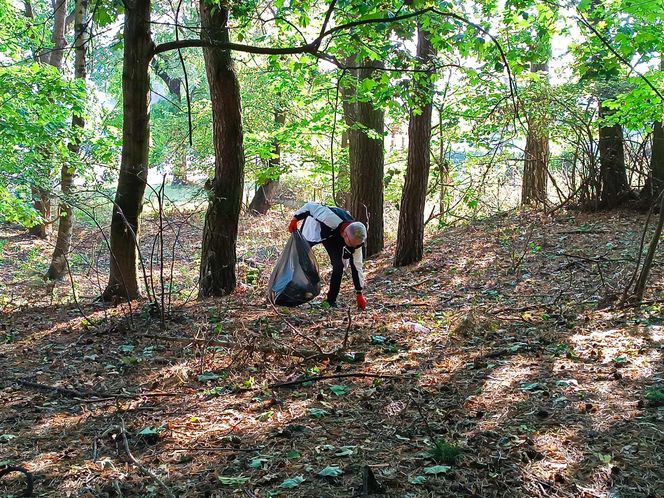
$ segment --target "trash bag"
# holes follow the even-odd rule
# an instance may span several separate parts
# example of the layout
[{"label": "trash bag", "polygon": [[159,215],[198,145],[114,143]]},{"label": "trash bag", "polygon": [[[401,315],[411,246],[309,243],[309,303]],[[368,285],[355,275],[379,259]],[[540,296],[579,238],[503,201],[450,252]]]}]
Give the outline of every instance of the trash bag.
[{"label": "trash bag", "polygon": [[311,300],[319,294],[322,286],[319,274],[317,261],[311,249],[299,231],[295,230],[292,234],[278,260],[269,280],[267,298],[271,302],[277,305],[293,307],[303,304]]}]

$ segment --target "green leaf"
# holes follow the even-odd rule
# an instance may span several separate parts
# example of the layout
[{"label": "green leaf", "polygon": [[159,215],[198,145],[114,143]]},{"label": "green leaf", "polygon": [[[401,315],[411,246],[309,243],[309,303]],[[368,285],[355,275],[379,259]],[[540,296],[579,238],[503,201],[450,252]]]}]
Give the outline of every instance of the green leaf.
[{"label": "green leaf", "polygon": [[219,476],[218,478],[221,484],[231,486],[240,486],[246,484],[250,479],[249,477],[239,476]]},{"label": "green leaf", "polygon": [[330,413],[329,412],[323,409],[317,408],[309,408],[308,411],[309,415],[316,418],[321,418],[328,415]]},{"label": "green leaf", "polygon": [[420,485],[425,483],[426,481],[426,477],[421,475],[419,475],[409,479],[409,483],[413,484],[414,485]]},{"label": "green leaf", "polygon": [[292,460],[296,460],[301,458],[301,455],[299,451],[295,450],[292,450],[287,453],[287,458]]},{"label": "green leaf", "polygon": [[428,467],[424,469],[424,474],[435,475],[441,473],[445,473],[449,471],[451,468],[450,466],[440,465],[435,465],[437,466]]},{"label": "green leaf", "polygon": [[295,476],[297,477],[290,478],[283,481],[283,482],[278,486],[282,488],[289,489],[296,488],[297,487],[305,481],[305,478],[301,476]]},{"label": "green leaf", "polygon": [[342,396],[346,395],[349,391],[349,390],[348,386],[344,385],[331,385],[330,390],[337,396]]},{"label": "green leaf", "polygon": [[260,457],[260,456],[252,459],[248,465],[251,468],[256,469],[260,469],[263,465],[263,464],[268,462],[270,459],[266,457]]},{"label": "green leaf", "polygon": [[339,476],[343,474],[343,471],[337,466],[329,466],[325,468],[318,472],[318,475],[325,477],[335,477]]},{"label": "green leaf", "polygon": [[220,379],[220,375],[217,374],[212,372],[203,372],[205,373],[199,375],[198,377],[198,381],[201,382],[212,381]]},{"label": "green leaf", "polygon": [[257,416],[256,419],[261,422],[264,422],[270,419],[274,416],[274,412],[273,410],[269,410]]},{"label": "green leaf", "polygon": [[543,390],[543,388],[540,383],[534,382],[532,383],[525,383],[521,385],[521,389],[525,391],[539,391]]},{"label": "green leaf", "polygon": [[153,436],[157,435],[163,431],[163,428],[161,427],[156,428],[152,427],[146,427],[137,433],[138,436]]},{"label": "green leaf", "polygon": [[334,455],[334,456],[341,457],[350,456],[354,454],[354,449],[355,451],[356,446],[343,446],[339,448],[339,449]]}]

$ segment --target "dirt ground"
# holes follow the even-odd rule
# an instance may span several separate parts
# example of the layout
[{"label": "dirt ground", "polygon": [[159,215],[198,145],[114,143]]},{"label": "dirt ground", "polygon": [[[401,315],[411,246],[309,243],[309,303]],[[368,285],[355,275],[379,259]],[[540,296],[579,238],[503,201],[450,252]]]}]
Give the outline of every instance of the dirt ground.
[{"label": "dirt ground", "polygon": [[[664,497],[664,275],[661,255],[656,261],[644,306],[619,308],[616,304],[633,273],[645,216],[627,212],[587,215],[560,212],[553,220],[525,211],[428,234],[424,261],[408,268],[391,268],[393,245],[366,263],[368,310],[356,311],[349,275],[344,278],[340,309],[325,310],[314,304],[292,309],[276,309],[264,303],[266,281],[286,237],[287,214],[276,212],[263,219],[245,218],[238,250],[240,284],[233,296],[196,302],[201,214],[180,213],[169,219],[162,287],[154,245],[157,222],[149,219],[143,238],[146,274],[158,297],[166,289],[164,322],[145,301],[106,306],[94,300],[105,283],[108,260],[101,235],[91,227],[77,234],[70,278],[49,287],[40,278],[50,253],[49,243],[28,237],[15,227],[0,225],[0,468],[18,464],[34,475],[34,496],[53,497],[247,496],[330,497],[375,496],[404,497]],[[18,472],[0,478],[0,497],[19,496],[24,482]],[[319,253],[322,270],[328,270],[323,253]]]}]

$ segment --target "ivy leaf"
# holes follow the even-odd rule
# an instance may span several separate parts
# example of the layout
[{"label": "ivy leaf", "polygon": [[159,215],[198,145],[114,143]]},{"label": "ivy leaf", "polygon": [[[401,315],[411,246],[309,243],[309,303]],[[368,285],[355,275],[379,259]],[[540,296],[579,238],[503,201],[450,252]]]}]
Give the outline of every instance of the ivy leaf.
[{"label": "ivy leaf", "polygon": [[239,476],[219,476],[218,478],[221,484],[231,486],[240,486],[246,484],[250,479],[249,477]]},{"label": "ivy leaf", "polygon": [[204,372],[204,373],[198,376],[198,381],[201,382],[212,381],[220,379],[220,377],[218,374],[211,372]]},{"label": "ivy leaf", "polygon": [[349,391],[349,390],[348,386],[344,385],[331,385],[330,390],[337,396],[342,396],[346,395]]},{"label": "ivy leaf", "polygon": [[298,476],[284,480],[279,487],[283,488],[288,489],[296,488],[297,487],[305,481],[305,480],[306,479],[301,476]]},{"label": "ivy leaf", "polygon": [[309,408],[308,413],[313,417],[317,418],[321,418],[329,414],[329,412],[323,409],[317,408]]},{"label": "ivy leaf", "polygon": [[319,471],[318,475],[325,477],[335,477],[339,476],[343,474],[343,471],[337,466],[329,466]]},{"label": "ivy leaf", "polygon": [[414,485],[420,485],[426,482],[426,477],[421,475],[419,475],[410,479],[409,482],[410,483]]},{"label": "ivy leaf", "polygon": [[435,465],[437,466],[428,467],[424,469],[424,473],[426,474],[435,475],[440,473],[444,473],[448,472],[451,468],[450,466],[440,465]]},{"label": "ivy leaf", "polygon": [[349,456],[353,455],[355,450],[356,446],[343,446],[338,449],[340,450],[333,455],[339,457]]},{"label": "ivy leaf", "polygon": [[288,459],[296,460],[301,458],[301,455],[299,451],[295,450],[291,450],[286,455]]},{"label": "ivy leaf", "polygon": [[259,456],[252,459],[248,465],[251,468],[256,469],[260,469],[263,465],[263,464],[268,462],[269,458]]}]

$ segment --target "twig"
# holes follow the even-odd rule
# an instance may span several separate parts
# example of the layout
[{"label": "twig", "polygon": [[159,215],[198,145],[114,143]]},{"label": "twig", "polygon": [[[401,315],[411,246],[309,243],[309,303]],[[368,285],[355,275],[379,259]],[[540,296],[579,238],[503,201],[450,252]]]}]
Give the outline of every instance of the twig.
[{"label": "twig", "polygon": [[352,323],[351,310],[349,306],[347,309],[348,323],[348,325],[345,334],[342,346],[342,350],[346,350],[347,348],[348,338]]},{"label": "twig", "polygon": [[410,379],[407,377],[367,373],[361,372],[350,372],[348,373],[344,373],[309,377],[292,381],[277,383],[268,385],[269,388],[277,388],[294,386],[309,382],[314,382],[322,380],[340,378],[356,377],[367,378],[405,379],[403,380]]},{"label": "twig", "polygon": [[129,448],[128,440],[126,436],[126,432],[124,422],[121,418],[122,427],[121,425],[121,434],[123,441],[124,449],[127,455],[131,462],[135,464],[140,471],[150,477],[159,484],[159,485],[163,490],[165,495],[169,498],[176,498],[176,496],[157,475],[138,461],[132,454]]},{"label": "twig", "polygon": [[664,191],[659,194],[657,199],[651,204],[641,235],[636,264],[631,277],[623,292],[619,303],[621,306],[625,304],[628,298],[628,294],[638,275],[642,257],[643,257],[643,249],[645,245],[645,239],[649,224],[653,213],[654,207],[659,199],[664,193]]}]

